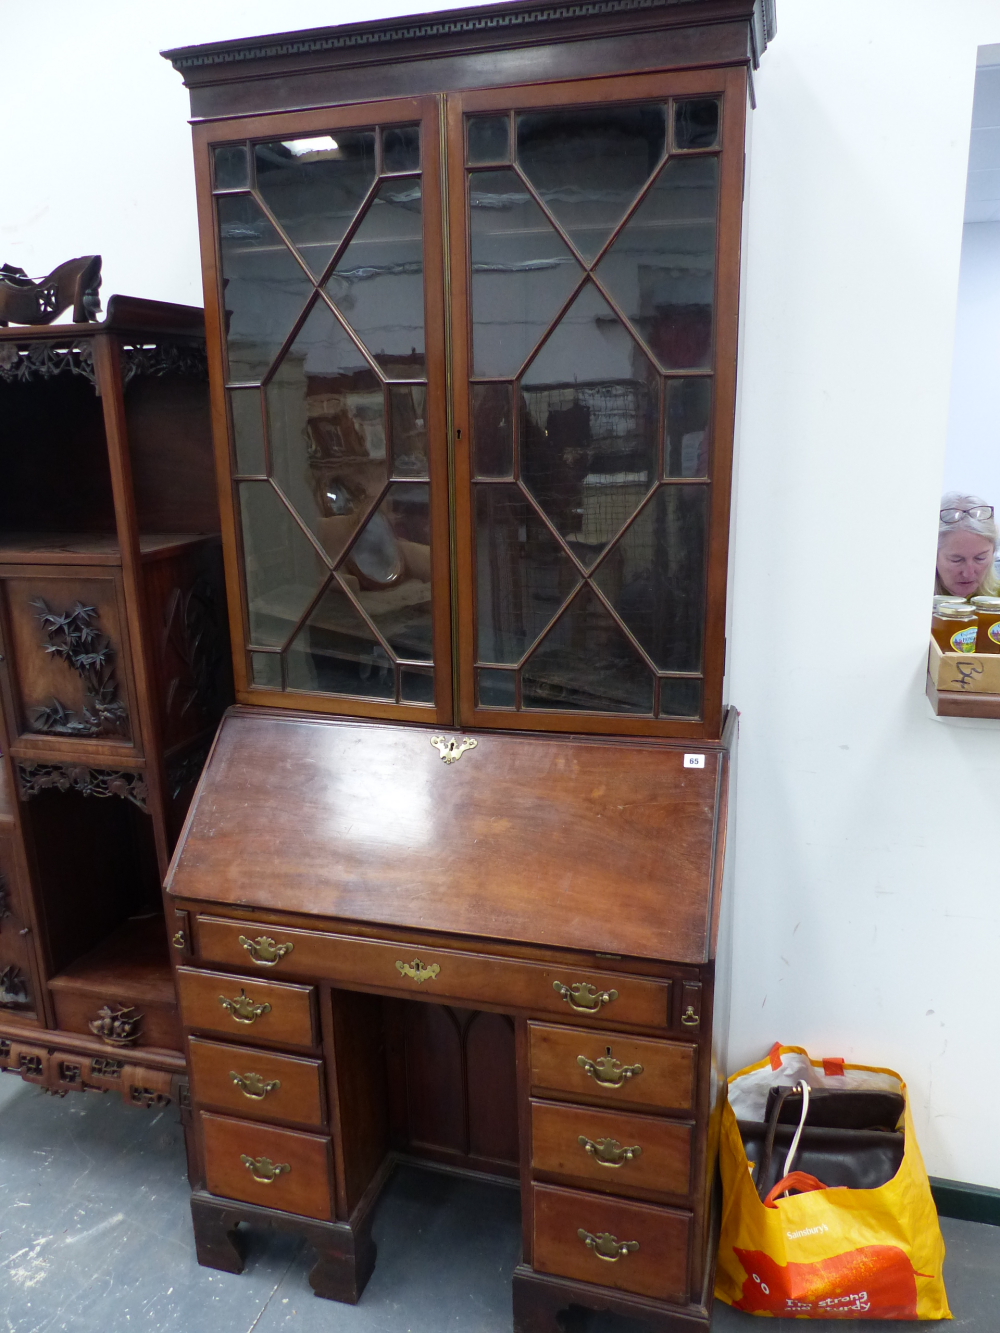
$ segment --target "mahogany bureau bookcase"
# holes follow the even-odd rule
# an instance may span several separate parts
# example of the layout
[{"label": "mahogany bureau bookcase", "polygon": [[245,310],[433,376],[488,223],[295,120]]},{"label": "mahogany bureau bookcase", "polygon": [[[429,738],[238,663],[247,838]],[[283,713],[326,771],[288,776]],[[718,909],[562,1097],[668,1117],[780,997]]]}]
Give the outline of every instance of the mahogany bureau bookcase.
[{"label": "mahogany bureau bookcase", "polygon": [[166,881],[192,1081],[193,1220],[201,1262],[240,1272],[239,1223],[254,1221],[304,1234],[319,1254],[311,1279],[318,1294],[356,1302],[372,1269],[371,1212],[387,1173],[401,1156],[518,1180],[524,1213],[523,1259],[513,1281],[517,1333],[554,1333],[605,1309],[652,1331],[708,1329],[713,1283],[715,1162],[728,1014],[726,839],[735,712],[724,704],[725,620],[745,125],[752,69],[774,27],[769,6],[749,0],[555,0],[258,38],[167,53],[191,89],[214,419],[237,695],[208,760]]}]

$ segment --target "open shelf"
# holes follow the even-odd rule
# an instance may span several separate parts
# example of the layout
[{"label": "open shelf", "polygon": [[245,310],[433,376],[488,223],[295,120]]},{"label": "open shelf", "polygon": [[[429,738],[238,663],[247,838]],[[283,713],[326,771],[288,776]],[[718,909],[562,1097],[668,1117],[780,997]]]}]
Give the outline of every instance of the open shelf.
[{"label": "open shelf", "polygon": [[[30,532],[26,533],[0,533],[0,563],[68,565],[74,564],[116,566],[121,563],[121,549],[117,535],[110,533],[70,533]],[[166,532],[139,534],[140,553],[143,560],[166,558],[207,540],[217,540],[213,533],[200,534]]]}]

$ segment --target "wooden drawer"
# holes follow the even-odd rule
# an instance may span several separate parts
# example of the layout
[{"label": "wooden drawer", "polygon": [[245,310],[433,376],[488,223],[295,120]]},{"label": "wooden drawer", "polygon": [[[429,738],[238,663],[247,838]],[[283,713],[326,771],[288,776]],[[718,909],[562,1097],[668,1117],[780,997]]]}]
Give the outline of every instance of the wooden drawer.
[{"label": "wooden drawer", "polygon": [[589,1032],[576,1028],[530,1023],[530,1082],[532,1091],[595,1099],[619,1105],[628,1104],[663,1110],[690,1112],[694,1106],[696,1047],[687,1044],[624,1036],[608,1032]]},{"label": "wooden drawer", "polygon": [[194,1102],[212,1106],[255,1119],[275,1119],[319,1128],[325,1124],[325,1099],[323,1093],[323,1064],[318,1061],[191,1038],[189,1048],[189,1067]]},{"label": "wooden drawer", "polygon": [[182,1020],[185,1028],[215,1032],[246,1039],[309,1047],[316,1045],[314,988],[260,980],[180,967],[176,973]]},{"label": "wooden drawer", "polygon": [[686,1196],[690,1190],[692,1125],[653,1117],[536,1101],[531,1102],[532,1170],[586,1181],[590,1187],[622,1195],[658,1193]]},{"label": "wooden drawer", "polygon": [[105,1030],[124,1032],[124,1037],[106,1040],[110,1053],[120,1053],[129,1049],[152,1047],[180,1051],[183,1045],[180,1021],[175,1003],[156,1004],[126,993],[126,988],[104,987],[118,993],[96,995],[91,992],[75,989],[60,978],[50,983],[55,1008],[57,1028],[65,1031],[100,1037]]},{"label": "wooden drawer", "polygon": [[484,1005],[504,1010],[576,1016],[586,1023],[597,1019],[655,1028],[668,1026],[671,982],[447,950],[426,949],[323,932],[299,930],[199,915],[197,919],[197,953],[205,961],[327,980],[339,985],[397,993],[420,999],[457,1001],[465,1006]]},{"label": "wooden drawer", "polygon": [[[533,1185],[533,1267],[538,1271],[655,1298],[681,1302],[687,1299],[691,1214],[675,1210],[616,1200],[597,1194],[542,1185]],[[628,1245],[628,1251],[622,1254],[618,1248]]]},{"label": "wooden drawer", "polygon": [[204,1142],[206,1182],[212,1194],[262,1205],[298,1215],[324,1220],[332,1218],[330,1140],[324,1137],[203,1113],[200,1117]]}]

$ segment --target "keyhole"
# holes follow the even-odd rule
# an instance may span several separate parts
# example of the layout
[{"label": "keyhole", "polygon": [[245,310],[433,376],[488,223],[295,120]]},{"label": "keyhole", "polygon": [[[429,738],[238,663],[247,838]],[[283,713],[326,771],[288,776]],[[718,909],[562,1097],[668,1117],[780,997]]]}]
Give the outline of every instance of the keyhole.
[{"label": "keyhole", "polygon": [[460,428],[456,430],[456,439],[461,441],[462,437],[462,431]]},{"label": "keyhole", "polygon": [[606,1054],[608,1057],[612,1056],[612,1049],[609,1045],[606,1049]]}]

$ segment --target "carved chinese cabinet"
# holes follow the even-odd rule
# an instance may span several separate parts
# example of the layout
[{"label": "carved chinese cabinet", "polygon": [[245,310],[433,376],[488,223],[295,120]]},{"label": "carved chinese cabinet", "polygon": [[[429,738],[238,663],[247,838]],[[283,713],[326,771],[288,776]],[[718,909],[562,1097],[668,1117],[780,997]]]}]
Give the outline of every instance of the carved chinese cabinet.
[{"label": "carved chinese cabinet", "polygon": [[0,1067],[53,1090],[118,1089],[128,1101],[145,1106],[172,1097],[184,1060],[160,883],[211,739],[231,690],[216,486],[212,458],[203,316],[199,309],[113,296],[103,322],[0,328],[0,700]]},{"label": "carved chinese cabinet", "polygon": [[755,0],[603,0],[593,4],[502,5],[167,52],[191,89],[213,402],[238,706],[225,717],[166,883],[183,947],[179,997],[192,1068],[195,1233],[202,1262],[239,1272],[241,1221],[297,1229],[317,1248],[316,1292],[355,1302],[372,1270],[371,1209],[387,1173],[401,1156],[520,1180],[525,1251],[512,1283],[517,1333],[553,1333],[608,1309],[637,1329],[707,1330],[714,1282],[712,1189],[727,1021],[725,845],[735,713],[724,704],[725,618],[745,127],[752,71],[774,27],[770,5]]}]

